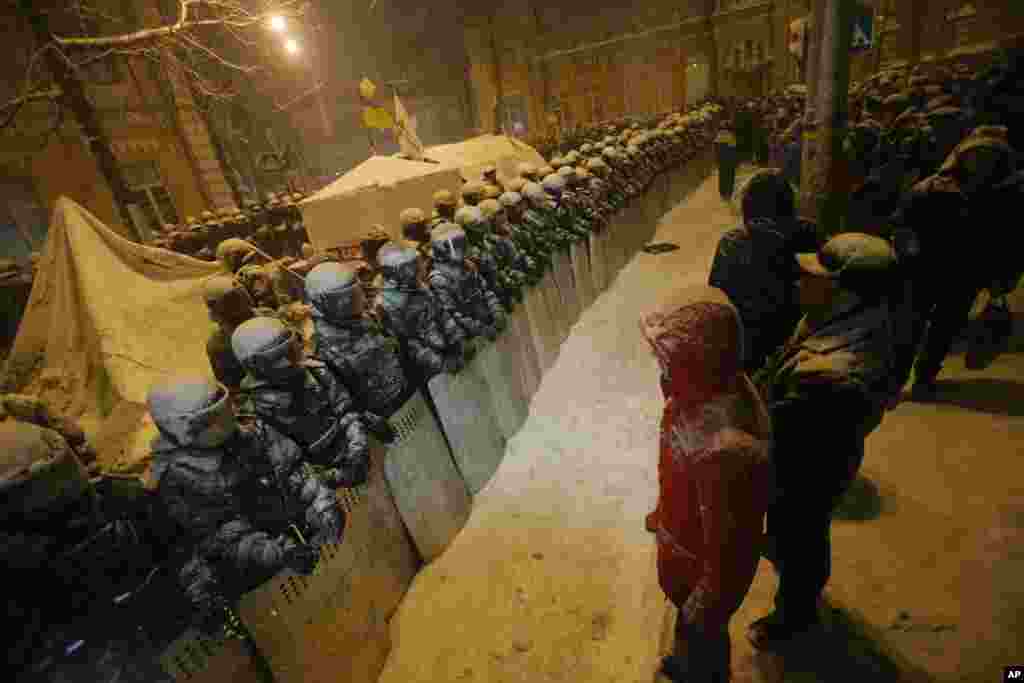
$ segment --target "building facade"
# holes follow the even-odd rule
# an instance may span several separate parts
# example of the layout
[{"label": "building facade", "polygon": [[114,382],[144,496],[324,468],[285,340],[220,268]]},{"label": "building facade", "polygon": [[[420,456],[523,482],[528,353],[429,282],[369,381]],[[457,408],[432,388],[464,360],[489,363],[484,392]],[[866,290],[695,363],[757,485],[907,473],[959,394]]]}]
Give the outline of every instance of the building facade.
[{"label": "building facade", "polygon": [[[464,21],[478,127],[484,131],[523,129],[529,138],[556,135],[559,129],[623,116],[653,114],[681,106],[714,91],[723,96],[755,97],[803,81],[802,64],[790,48],[792,27],[811,15],[811,0],[697,0],[674,4],[662,0],[635,6],[614,5],[606,0],[557,0],[545,3],[528,0],[515,5],[470,10]],[[856,81],[886,66],[954,58],[966,54],[983,54],[1001,46],[1015,45],[1024,31],[1024,7],[1019,0],[858,0],[862,12],[872,17],[876,28],[873,47],[851,54],[851,78]]]}]

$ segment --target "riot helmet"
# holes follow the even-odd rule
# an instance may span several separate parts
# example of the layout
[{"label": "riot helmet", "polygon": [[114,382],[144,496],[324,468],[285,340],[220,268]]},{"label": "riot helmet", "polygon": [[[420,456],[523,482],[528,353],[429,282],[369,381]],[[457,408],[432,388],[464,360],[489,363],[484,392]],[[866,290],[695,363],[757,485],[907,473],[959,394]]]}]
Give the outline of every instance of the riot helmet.
[{"label": "riot helmet", "polygon": [[209,378],[198,376],[179,376],[160,382],[151,387],[147,396],[147,406],[154,423],[162,435],[178,445],[200,448],[215,448],[221,446],[235,434],[237,425],[228,390],[224,385]]},{"label": "riot helmet", "polygon": [[416,249],[393,242],[389,242],[381,247],[377,255],[378,266],[385,279],[400,285],[411,287],[416,285],[419,272],[418,253]]},{"label": "riot helmet", "polygon": [[350,264],[327,262],[315,266],[305,278],[305,290],[306,296],[311,305],[328,320],[339,322],[353,318],[358,318],[363,313],[364,301],[363,292],[358,275],[358,268]]},{"label": "riot helmet", "polygon": [[268,317],[256,317],[240,325],[232,335],[231,342],[232,349],[240,364],[255,375],[272,379],[285,379],[293,377],[302,371],[302,346],[296,334],[279,320]]},{"label": "riot helmet", "polygon": [[432,256],[439,261],[458,263],[465,259],[466,249],[466,235],[462,228],[452,223],[443,223],[431,233]]}]

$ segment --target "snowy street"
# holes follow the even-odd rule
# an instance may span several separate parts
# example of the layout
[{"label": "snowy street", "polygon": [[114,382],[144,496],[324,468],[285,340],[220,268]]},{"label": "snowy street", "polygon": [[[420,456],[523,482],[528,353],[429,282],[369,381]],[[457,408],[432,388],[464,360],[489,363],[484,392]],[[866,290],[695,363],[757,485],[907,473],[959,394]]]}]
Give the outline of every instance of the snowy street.
[{"label": "snowy street", "polygon": [[[639,337],[636,318],[677,287],[705,282],[717,240],[737,220],[718,195],[714,175],[663,219],[654,241],[677,243],[681,249],[660,255],[637,254],[612,285],[579,320],[532,403],[530,417],[512,441],[499,471],[477,498],[469,522],[442,557],[420,572],[391,623],[395,645],[380,680],[384,683],[478,681],[487,683],[560,681],[646,683],[655,680],[660,655],[668,651],[674,614],[657,585],[653,539],[642,526],[656,496],[657,426],[662,405],[655,364]],[[1012,380],[1024,371],[1024,356],[1009,353],[984,373],[965,373],[961,354],[949,360],[935,404],[902,403],[870,438],[861,479],[833,529],[834,569],[828,592],[831,608],[828,630],[787,658],[754,655],[743,634],[748,623],[768,612],[776,579],[764,560],[751,593],[732,623],[734,681],[989,681],[1022,658],[1024,501],[1019,444],[1024,433],[1024,386]]]}]

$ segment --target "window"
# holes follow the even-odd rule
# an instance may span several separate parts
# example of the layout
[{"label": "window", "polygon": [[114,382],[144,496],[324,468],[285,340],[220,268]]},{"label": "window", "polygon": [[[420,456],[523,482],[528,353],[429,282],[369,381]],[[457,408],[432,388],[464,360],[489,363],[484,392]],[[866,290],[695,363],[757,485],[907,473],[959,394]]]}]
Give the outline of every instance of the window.
[{"label": "window", "polygon": [[970,44],[977,15],[977,11],[973,3],[969,2],[959,4],[945,15],[947,23],[952,27],[954,46],[961,47]]},{"label": "window", "polygon": [[125,164],[121,169],[130,192],[131,200],[129,211],[136,223],[136,227],[143,233],[143,237],[148,237],[147,232],[151,235],[159,230],[162,224],[176,224],[180,222],[179,216],[161,178],[157,164],[153,162],[139,162],[141,163]]}]

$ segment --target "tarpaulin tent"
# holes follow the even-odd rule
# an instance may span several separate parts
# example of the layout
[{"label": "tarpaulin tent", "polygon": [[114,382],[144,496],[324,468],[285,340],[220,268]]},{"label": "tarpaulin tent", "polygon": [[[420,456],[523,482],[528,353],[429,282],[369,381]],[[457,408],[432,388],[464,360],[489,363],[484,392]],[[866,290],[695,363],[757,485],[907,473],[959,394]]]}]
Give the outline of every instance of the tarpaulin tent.
[{"label": "tarpaulin tent", "polygon": [[59,411],[78,419],[96,446],[104,469],[130,469],[143,463],[149,438],[156,433],[145,412],[145,397],[152,382],[175,373],[212,374],[204,348],[211,326],[201,294],[204,280],[219,272],[219,265],[125,240],[72,200],[62,197],[56,201],[47,240],[25,312],[7,363],[8,376],[21,391],[42,397]]},{"label": "tarpaulin tent", "polygon": [[420,208],[430,215],[433,194],[442,188],[456,192],[462,184],[458,171],[445,164],[428,163],[383,156],[375,156],[368,159],[331,184],[299,203],[305,226],[313,246],[321,250],[335,247],[360,238],[376,225],[381,225],[393,239],[400,237],[399,214],[403,209],[413,207]]},{"label": "tarpaulin tent", "polygon": [[505,181],[518,176],[517,168],[520,163],[530,163],[541,167],[548,162],[531,146],[507,136],[483,135],[460,142],[426,148],[424,156],[440,162],[446,166],[458,168],[463,178],[468,181],[481,179],[481,169],[487,165],[493,165],[497,168],[499,179]]}]

